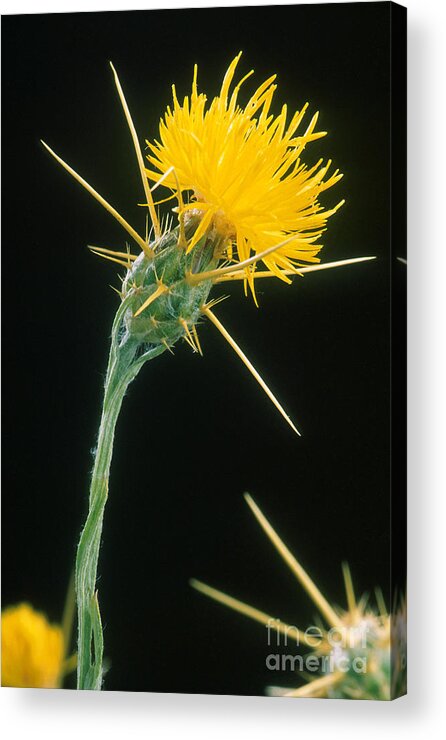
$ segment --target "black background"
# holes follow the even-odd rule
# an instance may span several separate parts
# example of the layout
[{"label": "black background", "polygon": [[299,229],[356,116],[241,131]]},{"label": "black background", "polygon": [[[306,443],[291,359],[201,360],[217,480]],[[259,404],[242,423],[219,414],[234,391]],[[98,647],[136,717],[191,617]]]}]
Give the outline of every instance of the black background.
[{"label": "black background", "polygon": [[114,267],[93,257],[85,247],[90,243],[122,248],[126,237],[118,225],[41,149],[41,137],[101,192],[138,229],[144,229],[141,188],[131,144],[108,64],[110,58],[117,68],[141,139],[154,137],[174,80],[180,93],[189,93],[193,64],[198,62],[200,88],[215,95],[229,62],[241,48],[240,74],[254,67],[256,83],[277,71],[276,113],[284,101],[294,110],[308,100],[329,135],[307,149],[306,162],[330,156],[346,176],[324,199],[328,206],[345,196],[347,203],[328,225],[323,260],[378,255],[376,262],[306,276],[289,287],[274,280],[259,285],[260,310],[235,285],[225,289],[232,297],[218,308],[218,315],[283,402],[304,435],[297,439],[217,332],[207,323],[200,328],[204,359],[182,345],[146,366],[130,389],[119,420],[99,571],[99,590],[110,670],[104,688],[182,692],[262,694],[266,684],[297,685],[291,674],[272,674],[265,669],[266,630],[193,592],[187,581],[193,575],[302,628],[314,620],[315,609],[266,539],[241,498],[248,489],[331,602],[344,603],[340,561],[349,560],[358,594],[380,584],[389,603],[390,576],[389,307],[389,99],[390,7],[389,3],[338,5],[24,16],[3,18],[3,205],[4,361],[3,604],[28,600],[58,621],[83,521],[108,349],[108,336],[118,298],[108,284],[119,285]]}]

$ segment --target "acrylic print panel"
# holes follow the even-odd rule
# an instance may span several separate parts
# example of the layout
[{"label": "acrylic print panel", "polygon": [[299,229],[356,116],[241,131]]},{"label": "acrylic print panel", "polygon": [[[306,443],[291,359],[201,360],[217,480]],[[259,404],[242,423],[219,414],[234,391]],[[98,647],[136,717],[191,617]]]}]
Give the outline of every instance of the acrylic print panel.
[{"label": "acrylic print panel", "polygon": [[5,393],[2,680],[6,686],[390,700],[405,693],[405,202],[405,11],[399,5],[372,3],[12,16],[3,19],[4,231],[7,303],[16,307],[14,322],[6,326]]}]

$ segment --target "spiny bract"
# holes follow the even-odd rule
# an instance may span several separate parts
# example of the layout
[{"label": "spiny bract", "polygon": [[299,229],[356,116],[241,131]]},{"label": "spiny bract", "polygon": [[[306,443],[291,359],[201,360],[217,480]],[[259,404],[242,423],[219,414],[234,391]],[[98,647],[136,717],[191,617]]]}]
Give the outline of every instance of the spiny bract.
[{"label": "spiny bract", "polygon": [[[300,670],[305,675],[318,670],[317,677],[297,689],[270,687],[268,693],[276,696],[341,698],[383,700],[390,700],[406,693],[406,635],[405,600],[394,607],[393,614],[388,613],[380,589],[376,590],[379,613],[367,605],[367,596],[356,601],[350,570],[347,564],[343,565],[347,602],[347,610],[332,607],[294,556],[280,538],[251,496],[245,493],[245,499],[257,520],[284,560],[317,607],[328,628],[320,624],[303,631],[195,579],[191,579],[191,585],[203,594],[265,626],[268,631],[268,643],[270,647],[270,632],[276,634],[278,639],[267,660],[267,667],[271,670]],[[273,653],[279,645],[287,648],[287,653],[297,647],[310,648],[311,652],[304,661],[301,656],[295,654]],[[285,639],[282,646],[280,640],[281,636]]]}]

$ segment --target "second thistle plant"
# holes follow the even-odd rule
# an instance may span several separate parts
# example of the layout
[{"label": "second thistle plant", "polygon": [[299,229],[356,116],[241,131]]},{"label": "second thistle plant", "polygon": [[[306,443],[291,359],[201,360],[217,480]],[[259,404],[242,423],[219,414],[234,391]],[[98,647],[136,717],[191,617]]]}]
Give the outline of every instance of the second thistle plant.
[{"label": "second thistle plant", "polygon": [[[173,104],[160,123],[159,141],[150,144],[147,169],[119,79],[113,68],[117,89],[131,133],[153,231],[151,239],[142,237],[101,195],[47,145],[47,150],[121,225],[140,248],[139,254],[93,246],[93,251],[126,269],[120,292],[121,302],[114,320],[97,448],[91,482],[88,515],[79,543],[76,564],[76,587],[78,610],[78,689],[100,689],[102,685],[103,636],[96,588],[97,568],[116,422],[127,387],[147,361],[171,349],[182,338],[196,351],[202,353],[196,325],[206,316],[230,344],[292,429],[299,433],[287,413],[212,310],[220,299],[210,296],[215,284],[241,280],[255,297],[255,282],[261,278],[277,277],[286,283],[295,275],[373,258],[361,258],[319,265],[320,238],[329,219],[343,202],[326,211],[319,202],[319,194],[335,185],[341,176],[337,170],[329,176],[330,162],[307,167],[300,158],[307,144],[326,134],[316,131],[317,113],[302,134],[296,134],[308,106],[295,113],[288,125],[286,105],[277,117],[269,113],[276,86],[271,76],[252,95],[243,109],[238,103],[240,88],[251,72],[231,89],[240,53],[228,67],[219,95],[209,105],[205,95],[198,92],[196,67],[190,96],[181,105],[173,88]],[[152,193],[159,185],[169,189],[171,194],[160,202],[177,199],[178,226],[161,225]],[[265,269],[257,270],[262,261]]]},{"label": "second thistle plant", "polygon": [[[266,692],[273,696],[343,698],[366,700],[390,700],[406,694],[406,602],[404,598],[396,600],[391,613],[387,610],[381,589],[375,589],[378,611],[368,604],[368,594],[356,599],[349,566],[343,562],[343,572],[348,609],[342,609],[330,603],[283,541],[259,507],[249,494],[245,494],[245,500],[257,521],[285,563],[316,606],[323,621],[303,631],[289,624],[196,579],[191,580],[192,587],[212,599],[266,627],[268,632],[268,646],[270,632],[275,632],[278,638],[275,650],[280,644],[280,636],[284,637],[284,645],[295,649],[297,655],[271,654],[272,664],[266,663],[271,670],[285,669],[288,665],[299,666],[297,651],[303,648],[307,653],[306,671],[299,669],[308,682],[296,688],[269,687]],[[315,669],[319,671],[315,677],[311,674]]]}]

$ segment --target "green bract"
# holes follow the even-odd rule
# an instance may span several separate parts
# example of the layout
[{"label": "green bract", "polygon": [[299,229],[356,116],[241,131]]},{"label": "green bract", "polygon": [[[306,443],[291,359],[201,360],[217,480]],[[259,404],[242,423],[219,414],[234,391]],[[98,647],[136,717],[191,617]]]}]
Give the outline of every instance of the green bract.
[{"label": "green bract", "polygon": [[[189,284],[187,277],[190,273],[197,273],[216,268],[218,261],[215,256],[215,242],[206,236],[188,253],[178,244],[179,234],[177,228],[162,237],[154,257],[148,257],[142,252],[132,265],[123,282],[122,295],[128,306],[124,316],[124,324],[126,332],[141,343],[171,347],[181,338],[188,334],[185,326],[195,326],[201,315],[201,308],[206,302],[212,287],[212,280],[204,280],[196,284]],[[151,302],[138,315],[138,312],[151,297],[157,298]]]}]

